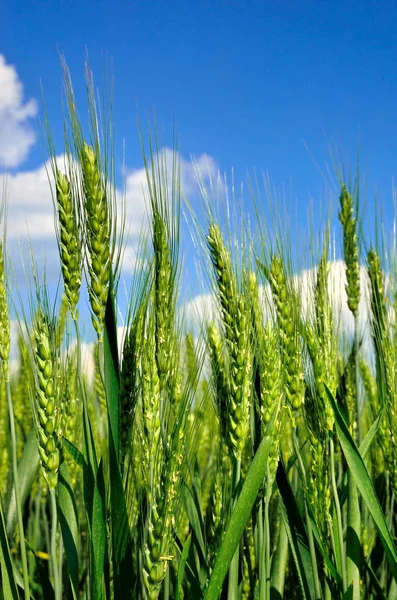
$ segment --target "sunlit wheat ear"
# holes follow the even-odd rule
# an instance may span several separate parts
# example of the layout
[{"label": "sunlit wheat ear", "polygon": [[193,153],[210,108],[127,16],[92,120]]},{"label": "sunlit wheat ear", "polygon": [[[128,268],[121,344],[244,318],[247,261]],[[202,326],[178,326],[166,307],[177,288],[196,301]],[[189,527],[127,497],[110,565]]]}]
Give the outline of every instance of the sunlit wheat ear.
[{"label": "sunlit wheat ear", "polygon": [[12,396],[14,407],[14,414],[20,435],[18,435],[18,458],[22,454],[24,443],[30,431],[32,423],[32,413],[30,399],[30,393],[34,386],[34,382],[31,362],[29,359],[29,351],[27,346],[27,342],[21,331],[18,335],[19,358],[18,356],[19,365],[18,378]]},{"label": "sunlit wheat ear", "polygon": [[5,270],[3,250],[3,245],[0,240],[0,365],[3,369],[6,378],[8,378],[8,367],[10,348],[10,326],[9,313],[5,280]]},{"label": "sunlit wheat ear", "polygon": [[304,374],[303,375],[301,342],[299,329],[297,321],[296,308],[286,276],[284,264],[278,256],[274,255],[268,268],[261,263],[258,263],[260,267],[269,281],[275,306],[282,362],[283,365],[284,389],[287,401],[294,411],[299,409],[303,403],[305,391]]},{"label": "sunlit wheat ear", "polygon": [[175,305],[174,290],[174,275],[172,263],[171,252],[167,235],[167,227],[165,222],[160,213],[154,209],[153,220],[154,282],[155,315],[156,323],[156,328],[155,332],[156,342],[156,359],[161,389],[165,388],[167,383],[172,377],[175,367],[175,335],[173,330]]},{"label": "sunlit wheat ear", "polygon": [[397,437],[397,404],[396,379],[396,347],[391,338],[387,315],[387,308],[384,279],[384,275],[382,271],[378,255],[372,247],[368,254],[368,269],[371,291],[371,304],[373,337],[375,349],[378,384],[382,394],[385,412],[380,427],[380,439],[384,456],[386,468],[390,475],[393,487],[397,491],[397,453],[395,441]]},{"label": "sunlit wheat ear", "polygon": [[[67,362],[65,367],[64,378],[62,389],[62,409],[63,424],[62,422],[63,437],[76,446],[79,438],[81,421],[81,405],[78,388],[76,359],[73,355]],[[71,476],[72,484],[75,485],[77,473],[77,464],[70,454],[66,453],[64,458]]]},{"label": "sunlit wheat ear", "polygon": [[77,318],[77,306],[79,299],[80,289],[82,277],[82,236],[81,229],[78,217],[78,199],[73,197],[73,193],[71,185],[67,177],[58,170],[56,171],[56,197],[58,217],[58,238],[62,273],[64,282],[65,292],[72,317],[75,321]]},{"label": "sunlit wheat ear", "polygon": [[343,234],[344,257],[346,265],[346,272],[347,282],[346,289],[348,304],[349,308],[356,318],[358,315],[360,296],[360,284],[359,257],[357,235],[357,220],[354,214],[354,205],[352,196],[347,190],[344,184],[341,189],[340,200],[340,207],[339,218],[342,225]]},{"label": "sunlit wheat ear", "polygon": [[215,403],[219,422],[222,439],[226,441],[228,437],[229,428],[228,409],[228,404],[230,396],[230,388],[228,374],[226,368],[224,352],[224,342],[221,337],[218,329],[214,324],[210,324],[207,331],[207,336],[212,375],[212,379],[214,386]]},{"label": "sunlit wheat ear", "polygon": [[86,240],[88,251],[88,265],[89,280],[88,289],[92,313],[92,321],[99,338],[102,340],[106,307],[109,290],[111,265],[110,246],[110,221],[109,208],[104,181],[99,166],[99,161],[93,148],[85,143],[81,152],[81,162],[83,178],[84,202],[84,213],[86,221]]},{"label": "sunlit wheat ear", "polygon": [[7,477],[10,464],[8,430],[8,413],[6,393],[6,389],[0,377],[0,471],[1,475],[0,484],[0,492],[2,495],[5,491],[7,486]]},{"label": "sunlit wheat ear", "polygon": [[69,308],[69,301],[66,294],[62,294],[61,302],[59,307],[58,318],[56,328],[55,340],[56,346],[56,352],[58,353],[63,344],[66,332]]},{"label": "sunlit wheat ear", "polygon": [[37,380],[35,395],[35,402],[36,430],[43,473],[50,489],[54,489],[57,485],[58,479],[58,471],[61,460],[62,438],[63,434],[62,427],[62,414],[59,396],[54,349],[53,332],[48,317],[40,307],[34,319],[34,358],[36,367],[35,372]]},{"label": "sunlit wheat ear", "polygon": [[236,277],[232,267],[230,254],[225,245],[219,226],[215,224],[210,224],[207,241],[214,269],[221,311],[225,330],[225,335],[230,362],[230,388],[231,392],[228,409],[229,425],[229,436],[232,449],[237,459],[241,459],[249,430],[249,422],[252,358],[252,354],[250,342],[250,311],[249,300],[246,293],[239,293]]},{"label": "sunlit wheat ear", "polygon": [[281,370],[281,363],[278,346],[276,329],[273,323],[270,319],[264,324],[263,309],[260,303],[258,282],[255,273],[251,272],[248,279],[249,283],[252,317],[252,324],[257,366],[260,382],[260,405],[259,409],[263,426],[264,433],[267,425],[270,421],[281,400],[282,387],[280,383],[282,373]]},{"label": "sunlit wheat ear", "polygon": [[314,294],[315,319],[313,324],[307,323],[305,329],[305,337],[313,368],[315,392],[315,400],[317,406],[320,429],[324,431],[324,435],[333,429],[334,421],[334,414],[329,402],[324,383],[334,396],[338,380],[337,366],[338,344],[328,292],[328,281],[329,265],[326,252],[324,250],[319,264]]},{"label": "sunlit wheat ear", "polygon": [[[274,439],[269,455],[270,475],[272,481],[276,473],[279,454],[279,438],[281,422],[280,408],[283,396],[282,375],[281,363],[277,332],[271,319],[264,323],[263,307],[260,301],[258,281],[255,273],[251,272],[248,276],[248,282],[252,317],[252,345],[255,353],[254,358],[259,379],[258,410],[261,423],[262,435],[270,433]],[[267,431],[269,422],[277,412],[277,416],[272,433]]]}]

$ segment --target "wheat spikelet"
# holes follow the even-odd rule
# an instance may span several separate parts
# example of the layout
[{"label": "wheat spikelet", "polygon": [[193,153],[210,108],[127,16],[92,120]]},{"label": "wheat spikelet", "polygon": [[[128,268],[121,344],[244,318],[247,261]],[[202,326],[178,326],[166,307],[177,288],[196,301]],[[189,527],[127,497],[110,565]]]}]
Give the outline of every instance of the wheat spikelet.
[{"label": "wheat spikelet", "polygon": [[[65,368],[62,399],[63,433],[63,437],[75,445],[79,438],[81,418],[81,405],[78,390],[76,357],[72,356],[68,361]],[[71,476],[72,484],[75,485],[77,476],[77,462],[71,457],[69,453],[66,453],[65,459],[69,472]]]},{"label": "wheat spikelet", "polygon": [[284,387],[286,398],[289,405],[295,410],[300,408],[304,399],[305,389],[301,352],[301,344],[300,335],[296,320],[294,301],[291,297],[291,291],[288,285],[286,276],[284,266],[280,258],[275,255],[273,255],[269,269],[261,263],[259,263],[262,270],[269,281],[275,305],[282,361],[283,365]]},{"label": "wheat spikelet", "polygon": [[8,413],[6,391],[4,381],[0,377],[0,493],[4,494],[7,484],[7,479],[10,462],[9,447],[9,436],[7,435],[8,429]]},{"label": "wheat spikelet", "polygon": [[385,416],[382,420],[379,430],[379,438],[382,445],[383,454],[387,470],[390,474],[392,485],[397,491],[397,453],[395,441],[397,436],[397,429],[396,425],[397,413],[396,370],[396,348],[391,339],[387,317],[386,299],[384,281],[384,276],[381,269],[379,257],[372,247],[368,254],[368,271],[371,289],[371,305],[373,336],[375,349],[378,384],[385,402]]},{"label": "wheat spikelet", "polygon": [[207,240],[215,273],[217,286],[230,362],[230,398],[228,402],[229,436],[231,447],[237,460],[241,459],[249,429],[250,393],[252,362],[252,353],[250,343],[250,337],[249,300],[246,294],[239,293],[236,278],[232,268],[230,255],[225,246],[219,226],[211,223]]},{"label": "wheat spikelet", "polygon": [[109,208],[104,185],[99,167],[99,162],[96,153],[92,147],[84,143],[81,153],[81,161],[83,177],[84,201],[84,211],[86,222],[86,241],[89,255],[88,268],[90,279],[88,290],[92,312],[92,322],[100,340],[102,340],[106,305],[109,291],[111,265],[110,246],[110,223]]},{"label": "wheat spikelet", "polygon": [[341,209],[339,213],[339,218],[342,225],[343,233],[344,256],[346,265],[346,272],[347,282],[346,289],[348,304],[349,308],[355,317],[357,317],[360,297],[360,283],[359,262],[357,236],[357,220],[354,216],[354,208],[352,195],[347,190],[345,185],[342,185],[340,197],[340,203]]},{"label": "wheat spikelet", "polygon": [[212,380],[214,383],[215,402],[220,426],[220,430],[223,440],[227,441],[229,428],[228,410],[228,406],[230,391],[228,376],[226,369],[223,346],[222,339],[217,328],[214,324],[209,324],[207,331],[207,338],[209,350],[212,374]]},{"label": "wheat spikelet", "polygon": [[24,336],[20,333],[18,337],[19,357],[19,365],[18,376],[12,394],[14,408],[14,412],[17,428],[19,434],[17,438],[18,450],[18,457],[22,454],[24,444],[30,430],[32,423],[32,414],[30,400],[30,392],[34,387],[34,380],[32,368],[29,358],[29,351]]},{"label": "wheat spikelet", "polygon": [[61,300],[58,316],[56,330],[55,338],[56,342],[56,352],[58,353],[63,344],[66,331],[67,322],[69,306],[69,301],[66,295],[67,294],[63,294]]},{"label": "wheat spikelet", "polygon": [[34,322],[34,331],[36,375],[37,381],[35,404],[36,430],[43,473],[50,489],[54,489],[58,481],[58,471],[61,460],[62,426],[62,417],[58,394],[56,375],[56,368],[52,335],[52,329],[48,318],[39,306]]},{"label": "wheat spikelet", "polygon": [[2,369],[7,379],[8,377],[8,366],[10,347],[10,325],[5,278],[5,269],[3,251],[3,245],[0,240],[0,358]]},{"label": "wheat spikelet", "polygon": [[82,274],[82,245],[81,228],[78,219],[78,209],[76,200],[73,196],[71,186],[68,178],[57,169],[56,174],[56,195],[59,225],[58,238],[62,272],[68,305],[73,319],[77,318],[76,308],[78,303],[79,298]]},{"label": "wheat spikelet", "polygon": [[154,300],[156,352],[156,360],[161,389],[164,389],[169,382],[171,389],[174,384],[176,351],[173,327],[175,310],[174,283],[175,275],[172,260],[172,255],[168,240],[167,225],[159,211],[154,207],[152,221],[153,229],[154,273]]}]

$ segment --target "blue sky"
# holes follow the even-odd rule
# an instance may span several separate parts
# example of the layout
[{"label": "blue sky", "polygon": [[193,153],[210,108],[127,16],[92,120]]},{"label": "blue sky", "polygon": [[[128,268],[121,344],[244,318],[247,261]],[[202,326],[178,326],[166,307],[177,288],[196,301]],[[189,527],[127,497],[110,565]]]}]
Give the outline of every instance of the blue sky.
[{"label": "blue sky", "polygon": [[[305,229],[309,197],[317,207],[325,193],[325,184],[315,162],[325,171],[330,162],[329,145],[341,149],[346,165],[355,164],[358,144],[361,148],[361,166],[368,185],[369,232],[373,222],[371,209],[375,183],[384,208],[386,224],[391,230],[392,208],[392,179],[396,172],[397,116],[397,3],[368,1],[342,3],[306,0],[230,1],[225,0],[173,1],[41,1],[3,0],[0,23],[0,51],[4,65],[12,68],[24,91],[18,105],[20,119],[14,136],[8,113],[1,110],[5,87],[0,85],[0,164],[14,176],[37,172],[43,162],[43,143],[38,120],[42,114],[40,80],[44,87],[49,114],[57,142],[57,152],[62,153],[60,52],[64,54],[72,74],[79,106],[85,110],[84,61],[87,47],[96,82],[100,82],[103,57],[108,55],[113,64],[117,153],[121,166],[122,140],[126,139],[126,166],[131,169],[142,168],[136,121],[138,104],[142,122],[155,110],[159,121],[164,123],[168,144],[171,140],[172,119],[177,123],[183,157],[209,155],[212,167],[228,174],[234,167],[236,180],[244,179],[251,167],[268,171],[272,183],[279,189],[284,183],[291,186],[299,228]],[[19,146],[12,161],[1,158],[2,138]],[[38,190],[33,174],[26,189]],[[32,192],[29,211],[34,212],[36,196]],[[25,184],[19,179],[17,195],[23,193]],[[10,208],[13,200],[10,184]],[[36,140],[29,139],[36,130]]]}]

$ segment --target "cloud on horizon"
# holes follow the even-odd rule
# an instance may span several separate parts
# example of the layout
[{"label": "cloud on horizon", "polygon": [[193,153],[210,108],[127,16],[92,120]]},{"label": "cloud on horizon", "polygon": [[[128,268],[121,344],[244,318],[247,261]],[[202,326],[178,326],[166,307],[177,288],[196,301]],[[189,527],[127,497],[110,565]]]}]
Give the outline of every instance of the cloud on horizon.
[{"label": "cloud on horizon", "polygon": [[36,100],[32,99],[25,101],[23,85],[19,78],[16,68],[13,65],[7,64],[4,56],[0,53],[0,168],[15,168],[21,165],[27,157],[30,150],[36,140],[35,132],[31,124],[31,119],[37,115],[38,107]]}]

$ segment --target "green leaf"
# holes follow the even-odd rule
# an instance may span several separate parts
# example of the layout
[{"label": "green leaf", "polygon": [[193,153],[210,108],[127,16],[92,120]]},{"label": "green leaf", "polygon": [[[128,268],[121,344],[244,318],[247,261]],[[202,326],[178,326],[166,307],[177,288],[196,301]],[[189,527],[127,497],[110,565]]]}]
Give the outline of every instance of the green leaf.
[{"label": "green leaf", "polygon": [[[116,321],[114,299],[111,285],[110,291],[107,302],[105,316],[105,320],[104,339],[103,343],[104,347],[104,358],[105,388],[108,411],[109,421],[112,432],[117,458],[119,455],[119,430],[120,416],[119,397],[120,375],[117,338],[117,326]],[[113,279],[111,276],[111,283],[112,285]]]},{"label": "green leaf", "polygon": [[262,440],[251,464],[239,497],[235,505],[221,545],[216,558],[214,566],[204,598],[206,600],[216,600],[219,598],[224,580],[227,574],[230,564],[243,533],[255,502],[258,492],[267,472],[267,466],[270,449],[273,443],[273,437],[272,433],[274,426],[274,421],[277,415],[274,415],[268,426],[268,433]]},{"label": "green leaf", "polygon": [[65,438],[64,438],[63,442],[64,446],[70,454],[79,467],[83,468],[85,460],[83,455],[82,454],[75,445]]},{"label": "green leaf", "polygon": [[377,432],[381,421],[382,411],[375,420],[371,427],[367,433],[359,448],[359,451],[362,458],[364,460],[368,452]]},{"label": "green leaf", "polygon": [[368,474],[366,467],[346,424],[341,414],[333,396],[326,385],[325,388],[335,415],[335,422],[339,440],[348,465],[355,482],[363,498],[374,521],[376,527],[394,578],[397,579],[397,551],[387,525],[387,523],[378,499],[371,479]]},{"label": "green leaf", "polygon": [[[371,564],[365,564],[365,567],[368,574],[370,578],[372,586],[374,589],[376,593],[376,598],[379,600],[387,600],[387,599],[378,580],[374,571],[370,565]],[[389,600],[393,600],[390,598],[389,596]]]},{"label": "green leaf", "polygon": [[114,593],[116,598],[129,598],[136,583],[134,576],[134,568],[132,558],[132,538],[128,516],[126,499],[118,462],[118,457],[113,440],[112,432],[109,424],[109,449],[110,471],[110,501],[112,544],[112,552],[114,569],[113,576]]},{"label": "green leaf", "polygon": [[[34,427],[32,427],[23,449],[22,455],[18,463],[18,476],[20,492],[20,497],[22,508],[29,495],[39,467],[39,456],[36,435]],[[14,483],[8,493],[5,499],[4,511],[6,516],[6,529],[9,537],[13,534],[17,519],[16,502],[15,498]]]},{"label": "green leaf", "polygon": [[114,592],[116,597],[130,597],[135,584],[132,557],[132,540],[129,523],[125,493],[120,471],[119,458],[119,421],[120,417],[119,396],[120,375],[119,370],[117,335],[117,328],[113,293],[109,292],[105,316],[104,347],[104,362],[105,386],[108,414],[108,443],[110,474],[110,506],[112,541],[112,553],[114,569],[113,578]]},{"label": "green leaf", "polygon": [[57,503],[63,543],[66,555],[69,575],[73,592],[73,596],[76,600],[79,594],[79,554],[78,550],[80,537],[78,523],[78,512],[70,477],[65,462],[60,466],[57,490]]},{"label": "green leaf", "polygon": [[306,528],[301,516],[292,490],[288,480],[282,463],[279,461],[276,478],[281,498],[281,505],[283,521],[286,528],[291,550],[296,568],[301,591],[301,596],[303,600],[315,598],[314,578],[307,535]]},{"label": "green leaf", "polygon": [[7,538],[2,503],[0,496],[0,568],[2,587],[2,592],[5,600],[18,600],[19,598],[13,570],[13,564]]},{"label": "green leaf", "polygon": [[38,557],[35,552],[31,549],[35,557],[36,561],[37,570],[39,575],[40,586],[44,600],[55,600],[55,595],[53,586],[49,578],[48,562]]},{"label": "green leaf", "polygon": [[353,583],[351,583],[345,594],[343,596],[342,600],[353,600]]}]

